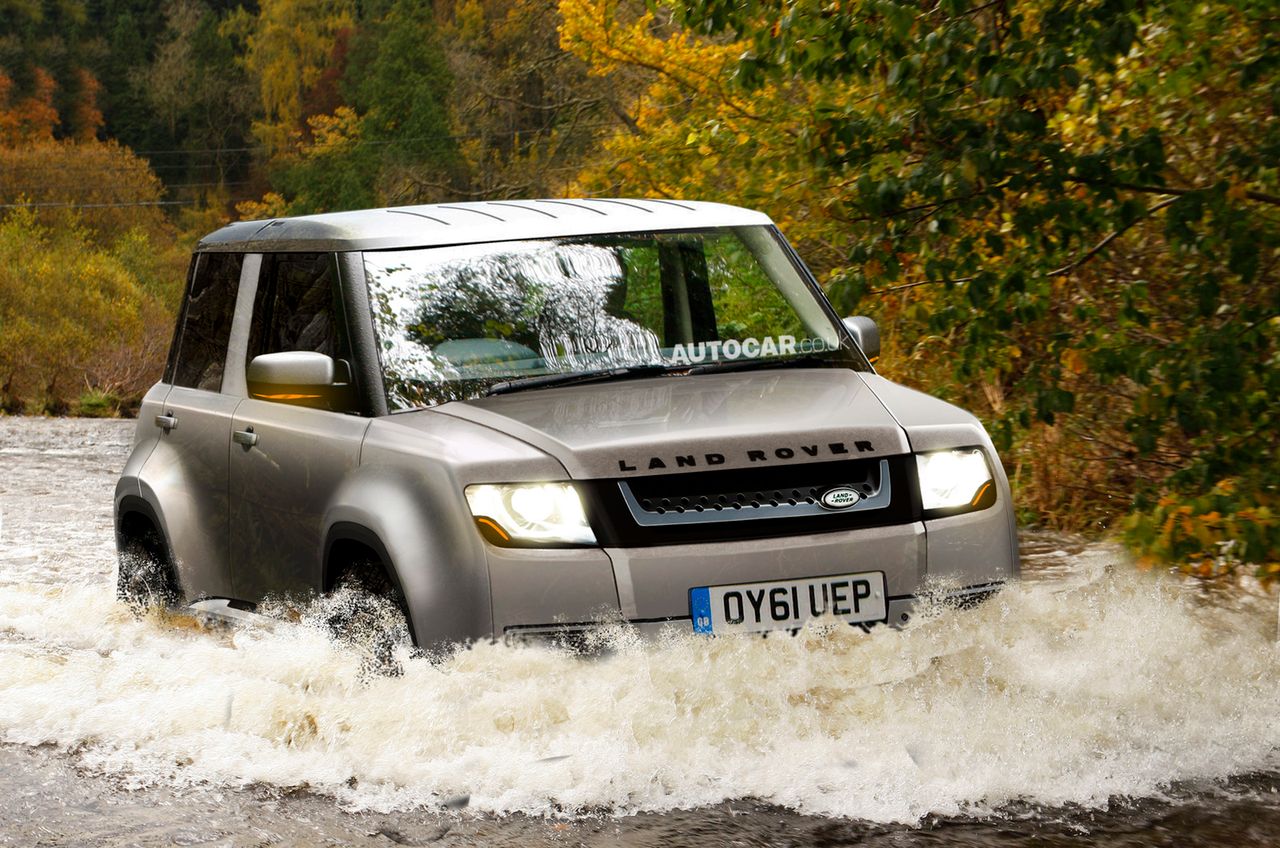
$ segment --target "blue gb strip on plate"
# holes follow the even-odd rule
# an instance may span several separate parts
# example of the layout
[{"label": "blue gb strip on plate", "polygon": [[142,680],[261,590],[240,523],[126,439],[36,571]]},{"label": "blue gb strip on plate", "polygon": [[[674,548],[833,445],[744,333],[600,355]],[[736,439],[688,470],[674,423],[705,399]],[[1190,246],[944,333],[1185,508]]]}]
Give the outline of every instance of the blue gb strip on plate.
[{"label": "blue gb strip on plate", "polygon": [[708,586],[690,589],[690,610],[694,633],[712,634],[712,624],[710,604],[710,594]]}]

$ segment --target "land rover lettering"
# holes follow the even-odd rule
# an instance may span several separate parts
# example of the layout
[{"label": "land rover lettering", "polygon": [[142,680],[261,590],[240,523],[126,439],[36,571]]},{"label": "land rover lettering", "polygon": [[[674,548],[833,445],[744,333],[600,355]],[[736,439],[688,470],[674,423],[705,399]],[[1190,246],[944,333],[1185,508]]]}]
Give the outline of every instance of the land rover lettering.
[{"label": "land rover lettering", "polygon": [[[738,455],[748,463],[760,463],[774,461],[786,461],[824,456],[843,456],[852,453],[844,442],[832,442],[824,445],[814,444],[802,444],[795,447],[780,447],[769,449],[749,449]],[[642,469],[653,470],[672,468],[695,467],[699,465],[712,466],[726,464],[726,455],[719,453],[707,453],[700,456],[688,454],[665,457],[655,456],[644,460],[618,459],[618,470],[624,472],[634,472]],[[869,440],[856,440],[852,449],[858,453],[876,452]]]}]

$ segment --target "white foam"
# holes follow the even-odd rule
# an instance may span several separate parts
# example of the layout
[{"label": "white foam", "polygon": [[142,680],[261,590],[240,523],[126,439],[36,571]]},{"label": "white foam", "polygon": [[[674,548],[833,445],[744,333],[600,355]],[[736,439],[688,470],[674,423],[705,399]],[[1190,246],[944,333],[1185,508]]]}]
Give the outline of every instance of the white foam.
[{"label": "white foam", "polygon": [[403,657],[404,676],[369,680],[358,654],[299,624],[273,630],[202,631],[185,618],[136,618],[113,600],[106,524],[82,502],[107,496],[114,471],[47,496],[66,500],[64,536],[39,536],[33,524],[14,528],[16,491],[5,489],[7,527],[40,552],[40,563],[0,571],[0,730],[5,741],[73,749],[83,765],[127,775],[129,780],[311,786],[354,806],[390,811],[468,794],[476,810],[551,814],[664,810],[752,796],[813,813],[905,822],[1025,799],[1046,804],[1102,804],[1112,795],[1157,795],[1169,781],[1225,776],[1278,766],[1280,679],[1272,616],[1200,604],[1170,579],[1133,572],[1105,547],[1074,554],[1071,579],[1022,583],[973,611],[935,610],[904,630],[810,632],[794,638],[708,640],[681,634],[649,645],[620,630],[608,656],[588,660],[547,649],[480,645],[438,660]]},{"label": "white foam", "polygon": [[79,748],[85,764],[132,773],[137,779],[307,785],[333,793],[351,805],[390,810],[469,792],[474,807],[490,811],[659,810],[754,796],[810,812],[898,821],[1023,798],[1048,804],[1104,802],[1110,795],[1150,795],[1170,780],[1228,775],[1271,766],[1280,733],[1271,716],[1279,694],[1275,647],[1248,622],[1213,621],[1156,579],[1124,573],[1062,593],[1047,585],[1015,587],[976,611],[938,611],[902,632],[837,630],[792,638],[708,640],[678,635],[652,646],[618,634],[615,654],[587,660],[547,649],[477,646],[437,662],[405,656],[403,677],[367,680],[357,654],[302,626],[213,634],[155,616],[137,621],[99,581],[62,587],[22,584],[0,593],[0,727],[9,742]]}]

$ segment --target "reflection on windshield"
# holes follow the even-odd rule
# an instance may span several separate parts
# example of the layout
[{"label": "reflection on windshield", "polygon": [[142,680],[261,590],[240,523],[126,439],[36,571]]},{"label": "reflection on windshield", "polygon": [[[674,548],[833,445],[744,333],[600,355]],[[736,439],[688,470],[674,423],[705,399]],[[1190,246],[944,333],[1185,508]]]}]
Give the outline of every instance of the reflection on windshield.
[{"label": "reflection on windshield", "polygon": [[704,231],[496,243],[364,254],[371,301],[391,409],[406,409],[477,396],[496,383],[538,376],[646,366],[680,367],[741,359],[781,359],[839,348],[839,335],[768,229],[755,227]]}]

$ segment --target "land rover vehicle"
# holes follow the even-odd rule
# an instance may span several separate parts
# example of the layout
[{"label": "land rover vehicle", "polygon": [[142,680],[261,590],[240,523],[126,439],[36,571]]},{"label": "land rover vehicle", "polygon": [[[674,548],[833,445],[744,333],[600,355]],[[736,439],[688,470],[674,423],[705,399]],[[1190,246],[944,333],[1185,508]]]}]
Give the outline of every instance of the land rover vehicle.
[{"label": "land rover vehicle", "polygon": [[116,489],[115,510],[122,596],[218,600],[246,609],[272,595],[328,592],[345,579],[358,579],[395,598],[419,644],[483,638],[527,638],[581,629],[618,616],[644,630],[670,626],[706,633],[794,629],[819,615],[861,626],[905,621],[927,578],[969,593],[986,593],[1019,571],[1008,483],[986,431],[972,414],[877,376],[878,332],[869,318],[840,319],[805,266],[765,214],[724,205],[677,201],[597,199],[483,202],[395,208],[230,224],[198,243],[166,371],[142,404],[134,449]]}]

